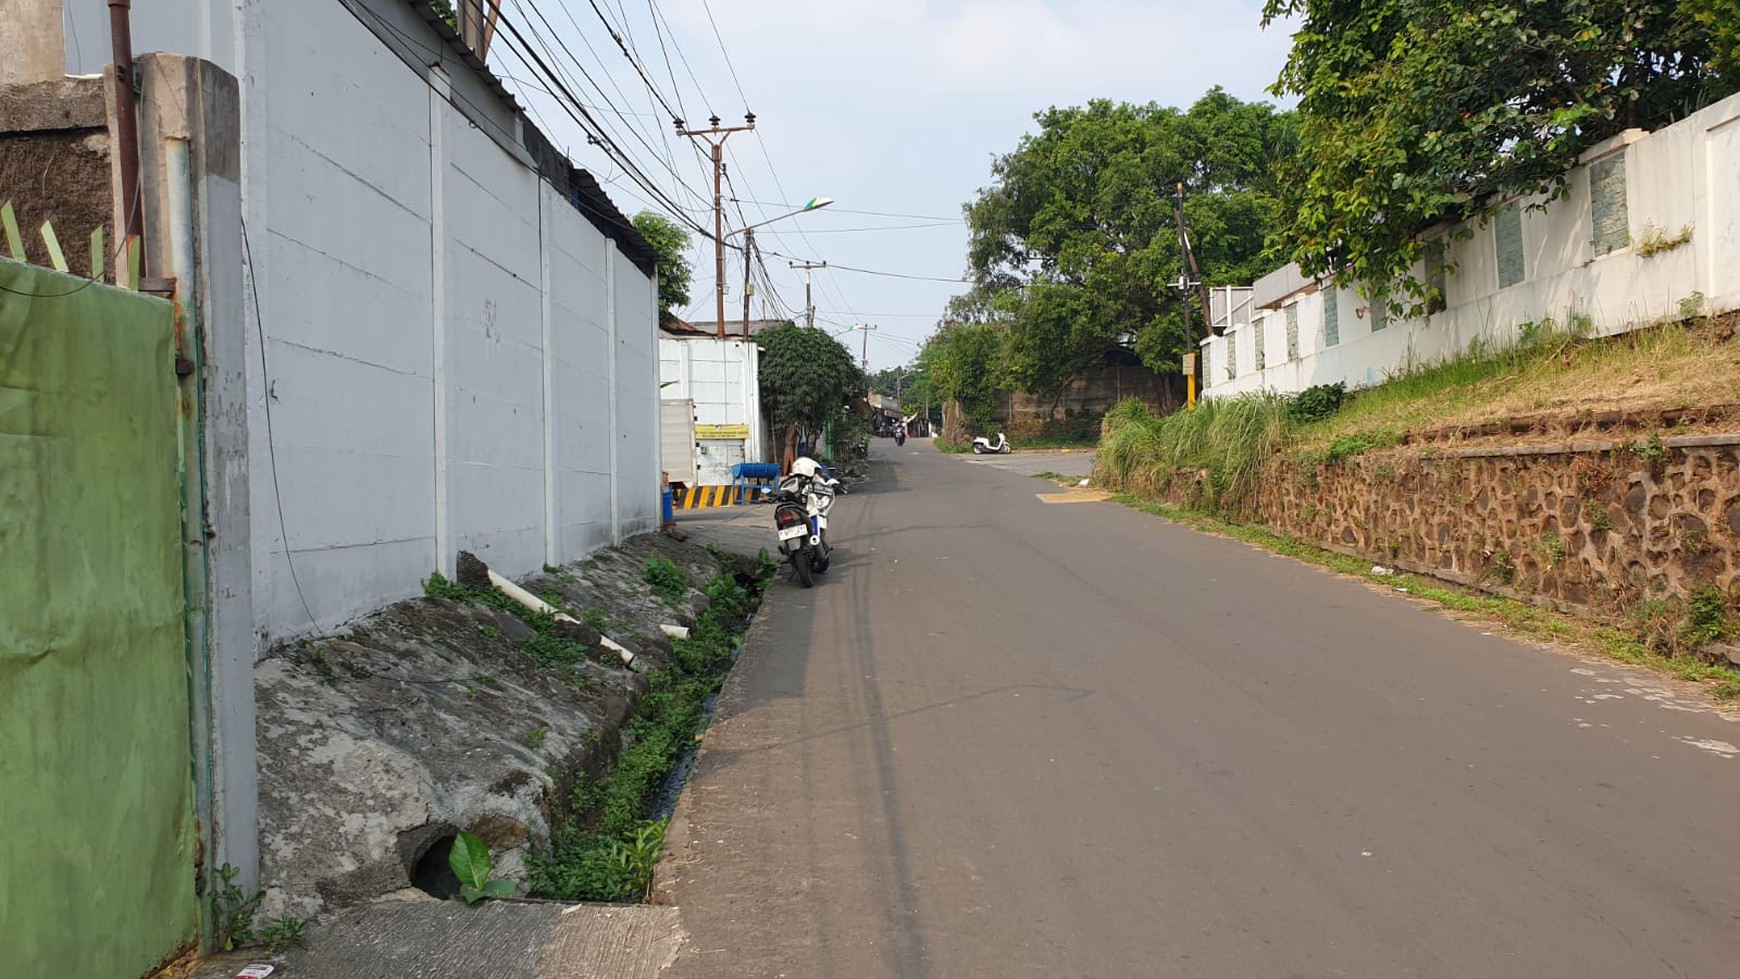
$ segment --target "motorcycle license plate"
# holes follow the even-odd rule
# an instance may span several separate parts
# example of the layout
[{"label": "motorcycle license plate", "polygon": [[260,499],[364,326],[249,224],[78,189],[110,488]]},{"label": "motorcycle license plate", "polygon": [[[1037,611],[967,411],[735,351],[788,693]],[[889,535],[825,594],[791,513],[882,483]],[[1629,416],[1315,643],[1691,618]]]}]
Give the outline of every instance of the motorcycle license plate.
[{"label": "motorcycle license plate", "polygon": [[789,528],[781,529],[778,533],[779,540],[784,541],[804,537],[808,535],[808,529],[802,526],[796,526]]}]

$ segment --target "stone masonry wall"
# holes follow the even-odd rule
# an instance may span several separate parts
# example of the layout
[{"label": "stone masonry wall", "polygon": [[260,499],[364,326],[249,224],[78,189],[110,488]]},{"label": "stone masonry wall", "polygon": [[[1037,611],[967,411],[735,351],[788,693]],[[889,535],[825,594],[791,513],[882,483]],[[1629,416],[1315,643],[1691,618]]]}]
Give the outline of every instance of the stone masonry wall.
[{"label": "stone masonry wall", "polygon": [[1563,608],[1614,617],[1644,598],[1683,600],[1711,586],[1740,601],[1740,435],[1453,450],[1395,450],[1326,463],[1277,463],[1262,483],[1257,520],[1278,532],[1395,566],[1493,590],[1538,597]]}]

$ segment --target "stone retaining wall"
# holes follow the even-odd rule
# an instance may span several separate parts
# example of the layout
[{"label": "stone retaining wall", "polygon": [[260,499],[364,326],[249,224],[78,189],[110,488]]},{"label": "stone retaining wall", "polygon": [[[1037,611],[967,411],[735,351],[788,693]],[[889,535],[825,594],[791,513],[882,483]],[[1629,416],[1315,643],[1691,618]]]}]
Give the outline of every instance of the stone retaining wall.
[{"label": "stone retaining wall", "polygon": [[[1561,607],[1611,617],[1626,613],[1641,599],[1683,600],[1712,587],[1740,600],[1740,435],[1655,438],[1642,442],[1581,442],[1519,447],[1387,451],[1329,463],[1277,463],[1263,481],[1255,519],[1278,532],[1388,564],[1502,592],[1535,596]],[[1186,503],[1190,479],[1173,479],[1173,496]]]}]

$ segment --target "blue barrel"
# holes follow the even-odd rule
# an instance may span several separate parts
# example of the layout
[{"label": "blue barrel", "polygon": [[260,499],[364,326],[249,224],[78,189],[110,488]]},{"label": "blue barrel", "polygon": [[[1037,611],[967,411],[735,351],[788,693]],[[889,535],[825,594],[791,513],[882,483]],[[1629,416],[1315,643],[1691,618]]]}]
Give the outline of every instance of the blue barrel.
[{"label": "blue barrel", "polygon": [[739,463],[732,467],[733,477],[737,479],[760,479],[777,480],[780,475],[780,466],[775,463]]},{"label": "blue barrel", "polygon": [[662,495],[662,502],[663,522],[667,524],[674,522],[674,508],[673,491],[667,486]]}]

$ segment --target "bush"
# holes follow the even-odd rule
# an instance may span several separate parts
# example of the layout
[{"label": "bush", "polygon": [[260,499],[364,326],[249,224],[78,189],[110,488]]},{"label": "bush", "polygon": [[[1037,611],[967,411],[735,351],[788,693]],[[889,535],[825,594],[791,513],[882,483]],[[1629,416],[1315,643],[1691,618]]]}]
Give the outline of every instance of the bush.
[{"label": "bush", "polygon": [[1333,384],[1315,385],[1293,397],[1288,406],[1288,414],[1295,423],[1306,424],[1329,417],[1340,409],[1346,394],[1345,383],[1339,382]]},{"label": "bush", "polygon": [[1151,421],[1154,417],[1146,402],[1139,398],[1133,397],[1125,399],[1108,411],[1102,420],[1102,434],[1109,434],[1127,424]]},{"label": "bush", "polygon": [[1143,418],[1133,407],[1119,406],[1108,416],[1108,429],[1096,465],[1096,483],[1150,495],[1163,491],[1176,470],[1207,470],[1209,497],[1204,504],[1232,512],[1251,504],[1262,465],[1291,440],[1294,424],[1288,412],[1289,399],[1270,394],[1249,394],[1233,398],[1202,401],[1194,411],[1181,411],[1159,418]]}]

